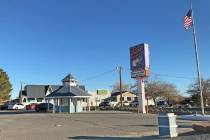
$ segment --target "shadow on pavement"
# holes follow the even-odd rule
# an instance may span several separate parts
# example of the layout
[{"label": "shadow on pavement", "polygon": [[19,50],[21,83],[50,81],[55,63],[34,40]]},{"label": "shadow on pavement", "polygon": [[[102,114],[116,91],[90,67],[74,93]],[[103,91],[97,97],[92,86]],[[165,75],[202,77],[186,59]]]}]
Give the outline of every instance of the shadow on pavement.
[{"label": "shadow on pavement", "polygon": [[178,128],[192,128],[192,125],[178,125]]},{"label": "shadow on pavement", "polygon": [[69,137],[69,139],[78,140],[147,140],[156,139],[159,137],[157,136],[151,136],[137,137],[110,137],[112,136],[108,137],[93,136],[77,136],[73,137]]},{"label": "shadow on pavement", "polygon": [[139,127],[153,127],[157,128],[159,126],[157,125],[115,125],[113,126],[126,127],[132,127],[130,126]]},{"label": "shadow on pavement", "polygon": [[12,115],[25,114],[38,113],[34,111],[18,110],[4,110],[2,111],[1,109],[0,114],[1,115]]},{"label": "shadow on pavement", "polygon": [[108,137],[92,136],[80,136],[70,137],[67,139],[78,140],[209,140],[210,138],[210,134],[200,134],[193,132],[188,132],[190,133],[186,133],[182,134],[175,138],[159,138],[159,136],[155,135],[150,136],[134,137]]},{"label": "shadow on pavement", "polygon": [[77,114],[103,114],[101,115],[106,114],[136,114],[132,112],[128,112],[126,111],[127,112],[117,111],[98,111],[94,112],[96,111],[93,111],[89,112],[81,112]]}]

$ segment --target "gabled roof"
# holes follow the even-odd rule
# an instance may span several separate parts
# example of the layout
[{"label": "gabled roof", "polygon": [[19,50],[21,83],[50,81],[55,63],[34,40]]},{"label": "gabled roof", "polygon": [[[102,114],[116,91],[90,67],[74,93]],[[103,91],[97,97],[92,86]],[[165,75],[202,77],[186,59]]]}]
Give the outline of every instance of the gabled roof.
[{"label": "gabled roof", "polygon": [[50,87],[52,91],[52,92],[56,90],[61,88],[63,86],[61,85],[50,85]]},{"label": "gabled roof", "polygon": [[72,75],[73,74],[68,74],[63,80],[62,78],[62,82],[71,82],[69,81],[73,79],[76,80]]},{"label": "gabled roof", "polygon": [[79,85],[79,88],[85,91],[85,85]]},{"label": "gabled roof", "polygon": [[[115,92],[110,94],[112,95],[110,96],[117,96],[121,94],[120,92]],[[122,91],[122,95],[123,94],[127,92],[132,93],[130,94],[135,94],[135,93],[127,91]]]},{"label": "gabled roof", "polygon": [[68,97],[81,96],[92,96],[86,92],[87,91],[81,89],[78,87],[67,85],[69,86],[64,86],[56,90],[50,94],[45,97],[49,98],[58,97],[63,97],[63,96],[67,97],[68,95]]},{"label": "gabled roof", "polygon": [[26,85],[25,87],[25,91],[27,95],[27,98],[44,98],[47,91],[47,87],[44,85]]}]

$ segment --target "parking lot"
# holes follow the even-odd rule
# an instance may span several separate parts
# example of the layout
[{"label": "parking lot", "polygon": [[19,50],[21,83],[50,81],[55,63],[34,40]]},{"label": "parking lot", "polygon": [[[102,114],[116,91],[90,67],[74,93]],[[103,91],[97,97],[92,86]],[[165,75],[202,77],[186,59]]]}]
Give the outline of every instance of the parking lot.
[{"label": "parking lot", "polygon": [[[130,139],[158,139],[157,115],[151,115],[136,114],[128,112],[119,112],[107,111],[93,112],[69,114],[61,114],[41,113],[18,111],[0,111],[0,134],[1,140],[58,140],[81,139],[123,139],[121,140]],[[178,131],[181,136],[178,138],[186,138],[192,139],[194,136],[190,138],[192,134],[192,130],[191,126],[193,122],[180,120],[176,120],[179,126]]]}]

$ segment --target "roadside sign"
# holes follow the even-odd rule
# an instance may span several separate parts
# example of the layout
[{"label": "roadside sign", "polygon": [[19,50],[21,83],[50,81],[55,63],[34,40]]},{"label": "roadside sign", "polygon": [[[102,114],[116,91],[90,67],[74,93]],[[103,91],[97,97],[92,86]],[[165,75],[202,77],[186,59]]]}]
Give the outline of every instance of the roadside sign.
[{"label": "roadside sign", "polygon": [[148,77],[150,75],[149,56],[149,48],[148,44],[144,43],[142,44],[141,44],[134,46],[130,48],[130,68],[132,72],[131,73],[131,77],[133,78]]}]

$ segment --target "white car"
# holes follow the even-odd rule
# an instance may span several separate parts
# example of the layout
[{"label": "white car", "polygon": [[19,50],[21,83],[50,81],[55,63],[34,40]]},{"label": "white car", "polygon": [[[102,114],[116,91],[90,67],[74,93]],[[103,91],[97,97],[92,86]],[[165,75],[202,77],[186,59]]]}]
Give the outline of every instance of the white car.
[{"label": "white car", "polygon": [[13,109],[17,110],[21,110],[25,108],[26,107],[22,104],[17,103],[17,104],[10,105],[9,104],[8,109],[12,109],[15,110]]},{"label": "white car", "polygon": [[119,103],[115,101],[111,101],[109,104],[112,106],[110,107],[114,107]]}]

